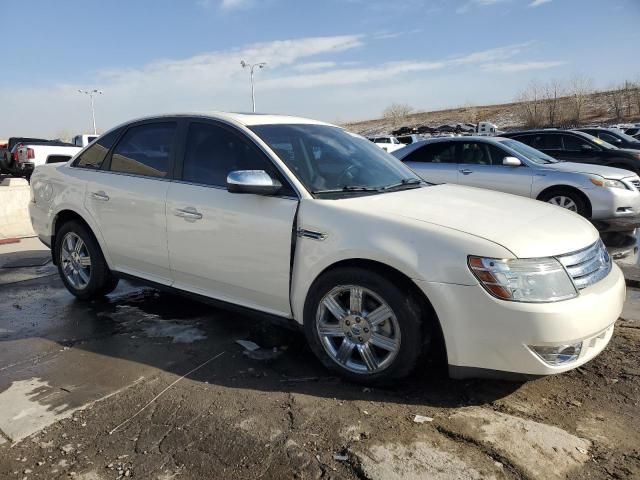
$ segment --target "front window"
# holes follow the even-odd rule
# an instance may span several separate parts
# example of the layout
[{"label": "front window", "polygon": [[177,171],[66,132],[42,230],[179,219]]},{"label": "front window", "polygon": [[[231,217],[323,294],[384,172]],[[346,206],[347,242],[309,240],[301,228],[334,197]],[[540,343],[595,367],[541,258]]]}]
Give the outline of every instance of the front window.
[{"label": "front window", "polygon": [[542,164],[557,163],[557,160],[534,148],[521,142],[514,140],[506,140],[502,142],[502,144],[513,150],[527,159],[537,164]]},{"label": "front window", "polygon": [[300,124],[288,125],[260,125],[250,127],[280,158],[310,192],[316,195],[365,192],[380,192],[399,189],[420,187],[424,183],[407,167],[398,160],[358,135],[349,133],[340,128],[326,125]]}]

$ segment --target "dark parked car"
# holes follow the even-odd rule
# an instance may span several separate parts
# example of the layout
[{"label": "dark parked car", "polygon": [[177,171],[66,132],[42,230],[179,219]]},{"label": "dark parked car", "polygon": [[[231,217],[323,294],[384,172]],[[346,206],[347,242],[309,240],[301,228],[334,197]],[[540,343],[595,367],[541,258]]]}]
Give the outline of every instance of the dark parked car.
[{"label": "dark parked car", "polygon": [[589,134],[615,146],[619,148],[640,150],[640,141],[630,135],[624,133],[618,129],[600,128],[580,128],[575,130]]},{"label": "dark parked car", "polygon": [[570,130],[559,130],[550,129],[546,130],[533,130],[501,134],[501,136],[515,139],[545,153],[558,160],[582,163],[604,165],[628,170],[637,174],[640,173],[640,151],[629,149],[621,149],[608,143],[601,139],[580,131]]}]

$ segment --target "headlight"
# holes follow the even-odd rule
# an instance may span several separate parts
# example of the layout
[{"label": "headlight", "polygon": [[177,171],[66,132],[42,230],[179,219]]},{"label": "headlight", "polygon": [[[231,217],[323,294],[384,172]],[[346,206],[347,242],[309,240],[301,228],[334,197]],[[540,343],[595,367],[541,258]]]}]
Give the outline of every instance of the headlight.
[{"label": "headlight", "polygon": [[599,177],[590,177],[591,182],[596,186],[605,187],[616,188],[627,189],[627,186],[622,182],[618,180],[610,179]]},{"label": "headlight", "polygon": [[535,303],[560,301],[576,297],[578,293],[571,279],[562,265],[555,258],[523,259],[508,259],[508,260],[468,256],[468,266],[486,290],[494,296],[504,300]]}]

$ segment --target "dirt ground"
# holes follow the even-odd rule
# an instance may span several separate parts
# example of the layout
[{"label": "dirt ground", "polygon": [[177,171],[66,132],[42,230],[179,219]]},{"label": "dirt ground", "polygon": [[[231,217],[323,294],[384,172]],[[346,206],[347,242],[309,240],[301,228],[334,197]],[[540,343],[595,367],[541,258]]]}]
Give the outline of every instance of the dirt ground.
[{"label": "dirt ground", "polygon": [[[414,376],[389,389],[369,389],[334,378],[315,360],[299,332],[124,282],[107,300],[85,304],[69,296],[51,266],[46,266],[0,269],[0,478],[35,479],[79,478],[88,480],[134,478],[166,480],[231,478],[462,479],[640,478],[640,290],[630,289],[626,307],[610,346],[592,362],[570,373],[523,383],[480,380],[458,381],[448,379],[442,364],[431,358]],[[253,340],[263,348],[248,355],[238,340]]]}]

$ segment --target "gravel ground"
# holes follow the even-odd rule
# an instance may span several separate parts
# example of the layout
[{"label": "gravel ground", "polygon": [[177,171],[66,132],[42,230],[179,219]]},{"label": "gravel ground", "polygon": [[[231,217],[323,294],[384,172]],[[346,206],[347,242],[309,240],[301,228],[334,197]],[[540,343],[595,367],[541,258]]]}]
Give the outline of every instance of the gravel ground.
[{"label": "gravel ground", "polygon": [[[640,478],[640,355],[640,291],[632,290],[610,346],[594,361],[570,373],[525,383],[480,380],[458,381],[448,379],[441,364],[432,358],[411,378],[390,389],[368,389],[332,377],[313,357],[300,333],[252,318],[217,310],[213,307],[124,283],[105,301],[86,304],[73,300],[50,269],[30,270],[30,279],[0,286],[0,478],[162,479],[248,478],[446,479],[515,478]],[[237,339],[251,340],[264,347],[248,356]]]}]

